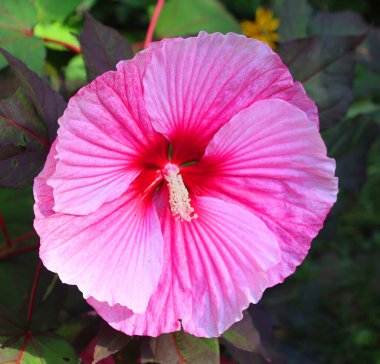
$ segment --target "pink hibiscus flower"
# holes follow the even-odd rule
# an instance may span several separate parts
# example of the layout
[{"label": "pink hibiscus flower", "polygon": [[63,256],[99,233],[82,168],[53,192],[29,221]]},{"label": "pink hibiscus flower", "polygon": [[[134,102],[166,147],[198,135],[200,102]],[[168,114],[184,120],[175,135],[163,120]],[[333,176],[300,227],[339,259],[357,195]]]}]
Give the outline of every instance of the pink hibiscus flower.
[{"label": "pink hibiscus flower", "polygon": [[40,256],[46,267],[59,275],[63,282],[77,285],[89,303],[111,326],[130,335],[157,335],[182,329],[192,334],[207,337],[217,336],[242,317],[242,310],[260,299],[265,289],[283,281],[302,261],[336,198],[337,190],[334,161],[326,156],[326,148],[319,134],[317,110],[300,83],[294,83],[288,69],[266,44],[234,34],[209,34],[202,32],[197,37],[166,40],[153,44],[130,60],[119,62],[116,71],[107,72],[79,91],[71,100],[59,122],[60,128],[43,170],[35,181],[35,227],[41,238]]}]

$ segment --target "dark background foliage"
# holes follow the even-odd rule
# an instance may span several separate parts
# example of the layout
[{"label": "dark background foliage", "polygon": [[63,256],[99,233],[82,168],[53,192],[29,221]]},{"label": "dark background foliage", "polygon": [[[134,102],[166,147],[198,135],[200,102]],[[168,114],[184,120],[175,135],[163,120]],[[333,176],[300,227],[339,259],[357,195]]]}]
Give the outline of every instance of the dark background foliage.
[{"label": "dark background foliage", "polygon": [[33,229],[33,199],[31,187],[34,177],[41,169],[57,129],[57,119],[62,113],[70,96],[89,81],[115,65],[118,60],[131,58],[142,46],[156,2],[149,0],[0,0],[0,9],[0,72],[0,363],[93,363],[190,363],[194,364],[263,363],[315,364],[380,363],[380,190],[380,27],[380,5],[379,1],[335,0],[167,0],[155,31],[156,38],[196,34],[200,30],[242,33],[239,22],[245,19],[252,20],[258,6],[270,7],[280,20],[278,52],[296,79],[301,81],[319,108],[322,133],[331,156],[336,158],[340,187],[339,199],[328,217],[324,229],[314,241],[309,254],[302,266],[284,283],[266,291],[261,302],[247,310],[242,321],[236,324],[219,339],[199,339],[181,332],[156,338],[132,338],[115,331],[97,317],[74,287],[61,284],[57,276],[44,269],[38,259],[38,238]]}]

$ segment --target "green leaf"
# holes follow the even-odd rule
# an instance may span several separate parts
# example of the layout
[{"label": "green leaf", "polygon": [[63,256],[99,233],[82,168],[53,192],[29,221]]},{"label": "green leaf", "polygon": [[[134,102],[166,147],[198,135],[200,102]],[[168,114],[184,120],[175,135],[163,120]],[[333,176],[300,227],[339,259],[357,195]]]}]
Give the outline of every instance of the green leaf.
[{"label": "green leaf", "polygon": [[171,334],[165,334],[155,338],[150,338],[148,344],[145,340],[142,347],[142,363],[148,363],[152,362],[166,364],[188,363],[195,364],[220,364],[219,344],[217,338],[211,338],[213,339],[195,337],[182,331]]},{"label": "green leaf", "polygon": [[[83,350],[88,349],[89,343],[94,344],[92,341],[94,338],[94,333],[96,333],[99,327],[99,317],[91,314],[86,314],[82,313],[73,315],[73,313],[65,303],[65,311],[70,313],[70,315],[74,317],[65,321],[55,332],[58,335],[62,337],[67,341],[75,348],[77,352],[83,352]],[[83,298],[80,293],[77,294],[81,297],[81,302],[76,307],[76,309],[81,305],[85,304],[86,301]],[[91,356],[91,360],[93,357],[93,346]],[[87,310],[90,310],[90,307],[87,307]]]},{"label": "green leaf", "polygon": [[[77,29],[68,26],[59,22],[54,22],[52,23],[38,23],[34,28],[34,33],[36,37],[49,39],[65,43],[75,47],[79,48],[79,42],[75,34],[78,33]],[[51,42],[47,41],[45,44],[47,47],[55,50],[70,51],[67,47]]]},{"label": "green leaf", "polygon": [[223,333],[222,337],[228,342],[239,349],[248,351],[253,352],[258,352],[258,353],[263,351],[261,342],[260,335],[253,323],[253,322],[249,314],[245,310],[244,315],[242,320],[236,323]]},{"label": "green leaf", "polygon": [[[45,55],[45,48],[41,40],[33,36],[33,27],[36,22],[36,10],[30,0],[2,0],[0,3],[0,47],[5,49],[9,52],[28,64],[29,68],[41,75],[42,74]],[[0,55],[0,69],[7,65],[5,58]]]},{"label": "green leaf", "polygon": [[[355,76],[353,84],[353,89],[355,98],[373,98],[380,101],[380,73],[373,71],[370,67],[366,67],[366,65],[362,64],[357,64],[355,72]],[[360,45],[358,51],[358,52],[362,51],[359,49],[363,46]]]},{"label": "green leaf", "polygon": [[220,362],[219,351],[219,344],[217,338],[201,338],[193,336],[182,331],[173,334],[179,351],[185,360],[190,363],[195,364],[215,364]]},{"label": "green leaf", "polygon": [[97,21],[87,13],[83,29],[79,39],[89,80],[92,80],[106,71],[113,70],[119,61],[129,59],[133,57],[133,52],[130,43],[114,29],[103,25]]},{"label": "green leaf", "polygon": [[[6,225],[10,239],[13,240],[20,236],[33,231],[33,221],[34,217],[33,208],[34,200],[32,191],[30,188],[26,189],[13,190],[0,188],[0,212],[2,215]],[[29,239],[35,242],[36,240],[36,236]],[[3,243],[3,238],[0,233],[0,242]],[[8,285],[10,289],[14,285]]]},{"label": "green leaf", "polygon": [[52,0],[36,0],[36,6],[39,11],[39,18],[46,20],[61,20],[67,17],[70,13],[74,12],[79,5],[84,1],[80,0],[66,0],[62,1]]},{"label": "green leaf", "polygon": [[278,52],[284,62],[289,68],[295,80],[302,82],[308,94],[316,103],[318,107],[321,129],[326,128],[338,122],[345,114],[352,100],[353,96],[351,85],[354,74],[355,63],[354,54],[356,47],[363,41],[363,36],[322,36],[320,37],[312,37],[281,43],[279,47]]},{"label": "green leaf", "polygon": [[353,118],[359,115],[364,114],[370,114],[374,112],[380,111],[380,104],[378,104],[374,103],[371,99],[367,98],[363,99],[355,100],[348,110],[347,115],[348,118]]},{"label": "green leaf", "polygon": [[82,55],[76,55],[71,59],[66,67],[65,72],[65,76],[66,80],[73,80],[71,81],[80,80],[86,80],[86,70],[83,57]]},{"label": "green leaf", "polygon": [[112,328],[106,323],[103,321],[100,327],[99,332],[96,338],[96,343],[94,351],[94,357],[93,364],[95,364],[106,358],[107,358],[113,354],[118,352],[124,347],[131,341],[132,337],[126,335]]},{"label": "green leaf", "polygon": [[362,35],[368,31],[368,26],[359,14],[352,11],[344,11],[340,12],[332,13],[319,12],[315,15],[311,21],[310,26],[311,34],[316,35],[335,35],[339,36],[348,35]]},{"label": "green leaf", "polygon": [[[30,335],[27,340],[22,336],[15,342],[7,345],[7,338],[0,338],[4,346],[0,348],[0,363],[11,363],[28,364],[77,364],[79,360],[73,348],[63,339],[57,336],[49,335]],[[22,350],[24,351],[20,361],[17,361]]]},{"label": "green leaf", "polygon": [[280,8],[280,28],[279,26],[280,40],[283,41],[288,41],[294,39],[300,38],[304,38],[307,36],[307,32],[312,10],[307,0],[284,0]]},{"label": "green leaf", "polygon": [[156,28],[156,35],[159,37],[171,37],[195,34],[202,30],[206,31],[210,33],[215,32],[225,33],[230,32],[241,33],[241,29],[239,24],[235,18],[231,15],[219,1],[215,0],[170,0],[166,2],[160,15]]},{"label": "green leaf", "polygon": [[[0,305],[11,307],[16,313],[13,321],[19,324],[25,321],[27,317],[27,312],[31,296],[32,288],[37,267],[39,263],[37,249],[32,252],[14,255],[10,258],[1,260],[0,269]],[[32,332],[51,332],[51,330],[56,328],[68,291],[68,286],[64,285],[57,281],[48,296],[44,294],[54,278],[54,274],[43,268],[40,272],[34,298],[35,301],[32,318],[26,329],[32,328]],[[5,331],[4,335],[8,334]]]},{"label": "green leaf", "polygon": [[8,337],[15,336],[15,337],[23,335],[26,330],[28,326],[28,322],[27,322],[26,318],[20,318],[18,312],[14,308],[10,308],[0,303],[0,337]]}]

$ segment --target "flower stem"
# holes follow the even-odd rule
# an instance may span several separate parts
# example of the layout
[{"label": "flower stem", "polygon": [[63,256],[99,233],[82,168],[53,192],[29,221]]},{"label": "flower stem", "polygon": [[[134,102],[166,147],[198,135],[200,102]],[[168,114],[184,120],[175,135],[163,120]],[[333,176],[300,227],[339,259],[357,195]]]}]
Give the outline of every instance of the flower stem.
[{"label": "flower stem", "polygon": [[144,47],[145,48],[147,48],[151,42],[152,41],[155,28],[160,14],[165,2],[165,0],[158,0],[157,3],[156,7],[155,9],[150,23],[148,29],[146,36]]}]

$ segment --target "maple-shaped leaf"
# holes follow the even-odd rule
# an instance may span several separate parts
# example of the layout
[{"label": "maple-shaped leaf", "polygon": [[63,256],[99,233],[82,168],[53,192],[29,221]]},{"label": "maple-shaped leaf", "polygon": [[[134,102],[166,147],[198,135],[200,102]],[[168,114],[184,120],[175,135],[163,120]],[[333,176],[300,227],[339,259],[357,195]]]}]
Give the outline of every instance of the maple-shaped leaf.
[{"label": "maple-shaped leaf", "polygon": [[91,15],[87,13],[82,32],[79,39],[80,42],[88,77],[90,81],[106,71],[113,70],[119,61],[129,59],[133,57],[133,52],[130,44],[126,38],[124,37],[114,29],[97,22]]},{"label": "maple-shaped leaf", "polygon": [[48,84],[19,60],[4,50],[0,49],[1,53],[7,60],[19,83],[19,89],[8,99],[0,100],[0,186],[4,187],[17,188],[28,186],[36,175],[41,169],[51,145],[55,138],[58,125],[57,122],[66,107],[66,103],[61,95],[50,88]]}]

